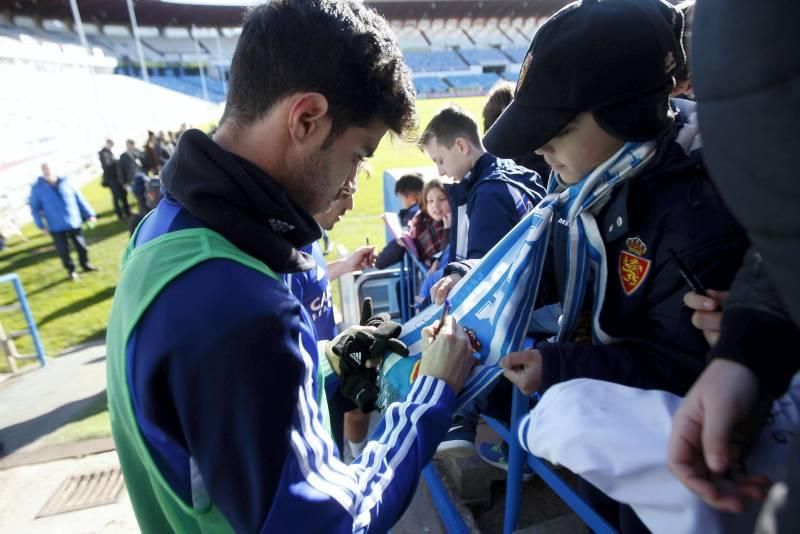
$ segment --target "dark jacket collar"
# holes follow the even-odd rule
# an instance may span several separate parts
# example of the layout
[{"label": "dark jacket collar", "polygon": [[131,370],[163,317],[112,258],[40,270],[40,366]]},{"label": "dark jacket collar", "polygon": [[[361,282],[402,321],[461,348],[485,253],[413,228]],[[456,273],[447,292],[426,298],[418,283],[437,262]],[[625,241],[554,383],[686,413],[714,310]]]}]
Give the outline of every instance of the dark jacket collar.
[{"label": "dark jacket collar", "polygon": [[[656,154],[641,172],[630,181],[624,183],[613,194],[612,198],[604,210],[602,217],[598,217],[599,230],[607,243],[627,234],[629,226],[629,192],[633,182],[642,183],[663,174],[684,171],[702,164],[702,152],[700,148],[689,150],[690,147],[700,147],[699,136],[696,130],[694,121],[696,121],[695,103],[687,100],[670,100],[675,116],[675,120],[671,129],[657,139]],[[678,140],[680,135],[682,139],[679,144]]]},{"label": "dark jacket collar", "polygon": [[182,134],[172,157],[162,170],[161,177],[165,190],[189,212],[244,251],[262,261],[277,272],[296,272],[308,270],[314,266],[313,260],[296,250],[320,238],[320,227],[311,216],[291,200],[283,189],[269,176],[252,163],[225,150],[199,130],[190,130]]},{"label": "dark jacket collar", "polygon": [[471,189],[474,185],[485,173],[485,169],[494,162],[497,158],[486,151],[484,154],[480,156],[471,169],[464,177],[461,182],[465,184],[465,189]]}]

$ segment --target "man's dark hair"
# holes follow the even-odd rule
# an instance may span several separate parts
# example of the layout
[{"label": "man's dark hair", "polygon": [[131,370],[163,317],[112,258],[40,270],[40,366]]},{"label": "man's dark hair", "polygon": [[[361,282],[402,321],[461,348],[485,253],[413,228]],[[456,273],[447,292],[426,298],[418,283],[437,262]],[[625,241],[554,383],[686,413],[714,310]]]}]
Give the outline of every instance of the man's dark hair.
[{"label": "man's dark hair", "polygon": [[397,181],[395,187],[395,195],[402,194],[407,195],[416,193],[420,194],[424,186],[424,181],[421,174],[417,173],[411,173],[401,176]]},{"label": "man's dark hair", "polygon": [[506,107],[510,104],[514,97],[515,85],[508,81],[503,80],[496,83],[490,90],[486,102],[482,111],[484,132],[488,131]]},{"label": "man's dark hair", "polygon": [[396,39],[385,19],[360,3],[350,0],[275,0],[252,8],[246,17],[231,64],[229,87],[223,121],[229,120],[240,126],[247,126],[260,118],[283,98],[297,92],[318,92],[327,98],[332,125],[331,139],[350,126],[367,126],[372,120],[381,119],[394,133],[401,134],[415,126],[415,95],[409,69],[405,64]]},{"label": "man's dark hair", "polygon": [[437,113],[428,124],[417,141],[417,147],[422,148],[435,137],[437,143],[449,149],[453,146],[457,138],[465,138],[476,146],[481,146],[478,126],[474,119],[458,106],[450,105]]}]

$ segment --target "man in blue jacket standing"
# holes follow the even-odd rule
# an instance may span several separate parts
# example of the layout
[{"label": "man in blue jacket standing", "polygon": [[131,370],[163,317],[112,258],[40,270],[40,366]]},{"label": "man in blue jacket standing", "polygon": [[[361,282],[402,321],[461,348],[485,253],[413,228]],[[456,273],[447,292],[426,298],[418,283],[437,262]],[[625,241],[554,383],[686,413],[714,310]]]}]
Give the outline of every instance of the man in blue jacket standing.
[{"label": "man in blue jacket standing", "polygon": [[96,213],[79,191],[64,177],[56,176],[50,169],[48,163],[41,165],[42,174],[32,187],[29,202],[35,225],[44,232],[52,236],[58,254],[71,280],[78,280],[79,276],[69,250],[68,240],[71,240],[78,254],[79,262],[84,272],[99,270],[89,262],[87,242],[82,230],[83,221],[96,222]]}]

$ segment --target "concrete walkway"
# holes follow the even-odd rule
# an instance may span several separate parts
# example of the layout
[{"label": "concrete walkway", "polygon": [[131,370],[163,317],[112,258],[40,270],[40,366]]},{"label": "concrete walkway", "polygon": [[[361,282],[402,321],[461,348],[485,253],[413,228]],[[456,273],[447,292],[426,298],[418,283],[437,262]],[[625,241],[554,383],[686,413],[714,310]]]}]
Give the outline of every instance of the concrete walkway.
[{"label": "concrete walkway", "polygon": [[71,350],[57,358],[49,359],[47,367],[34,369],[0,381],[0,441],[5,446],[0,455],[0,532],[51,533],[134,533],[139,531],[127,494],[124,490],[117,503],[40,518],[36,517],[55,491],[68,477],[106,468],[118,467],[118,460],[113,448],[113,441],[109,437],[48,446],[46,436],[74,420],[105,406],[105,345],[91,344]]},{"label": "concrete walkway", "polygon": [[44,534],[135,533],[139,531],[127,493],[124,489],[117,503],[40,518],[36,517],[53,493],[67,477],[119,465],[114,451],[87,456],[79,459],[70,459],[16,467],[0,471],[0,532],[9,533]]},{"label": "concrete walkway", "polygon": [[0,463],[16,453],[27,453],[42,447],[41,438],[53,432],[92,409],[104,404],[106,384],[105,357],[105,344],[93,344],[74,349],[56,358],[51,358],[44,368],[34,369],[9,378],[0,383],[0,442],[4,448],[0,452]]}]

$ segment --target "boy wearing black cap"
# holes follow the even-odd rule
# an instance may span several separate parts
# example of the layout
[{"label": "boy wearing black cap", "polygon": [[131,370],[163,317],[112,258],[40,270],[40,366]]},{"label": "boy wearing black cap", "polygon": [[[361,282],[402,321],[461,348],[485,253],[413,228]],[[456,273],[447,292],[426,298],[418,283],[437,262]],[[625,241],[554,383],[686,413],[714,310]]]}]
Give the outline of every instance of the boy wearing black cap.
[{"label": "boy wearing black cap", "polygon": [[[500,363],[508,379],[528,394],[574,378],[593,378],[645,389],[660,389],[683,395],[703,369],[709,345],[691,324],[691,311],[681,304],[687,286],[672,258],[674,252],[707,287],[727,287],[741,262],[747,240],[722,203],[702,167],[692,102],[669,100],[676,70],[684,63],[681,13],[660,0],[586,0],[569,4],[550,18],[537,32],[522,66],[514,100],[483,138],[487,150],[502,157],[513,157],[535,149],[553,168],[546,201],[556,202],[548,263],[539,292],[540,305],[561,300],[563,311],[560,331],[553,342],[539,343],[536,349],[509,354]],[[630,510],[613,507],[606,520],[624,531],[635,532],[644,527]],[[575,335],[582,323],[591,331],[592,344],[575,343]],[[439,302],[456,278],[449,278],[433,289]],[[600,509],[603,499],[590,499]]]}]

